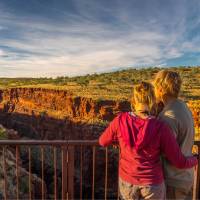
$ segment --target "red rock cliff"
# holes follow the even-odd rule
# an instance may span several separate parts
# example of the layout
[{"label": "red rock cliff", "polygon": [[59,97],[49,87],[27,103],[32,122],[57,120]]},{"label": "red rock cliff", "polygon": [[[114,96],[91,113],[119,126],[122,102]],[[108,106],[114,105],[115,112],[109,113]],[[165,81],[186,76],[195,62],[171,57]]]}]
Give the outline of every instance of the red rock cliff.
[{"label": "red rock cliff", "polygon": [[95,101],[90,98],[80,97],[76,97],[72,94],[66,91],[36,88],[12,88],[14,89],[0,90],[0,122],[9,127],[14,128],[20,132],[25,136],[43,139],[56,139],[66,138],[67,135],[72,135],[68,138],[81,139],[83,135],[87,136],[91,139],[95,132],[100,132],[102,128],[99,129],[99,122],[112,120],[118,111],[130,110],[130,106],[128,102],[124,101],[125,102],[107,100]]}]

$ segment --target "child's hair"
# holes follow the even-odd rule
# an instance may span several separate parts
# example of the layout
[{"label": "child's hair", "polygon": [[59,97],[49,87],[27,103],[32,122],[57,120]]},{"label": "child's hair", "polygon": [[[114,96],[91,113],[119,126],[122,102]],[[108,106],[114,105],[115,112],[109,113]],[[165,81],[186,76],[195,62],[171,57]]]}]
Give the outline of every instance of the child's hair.
[{"label": "child's hair", "polygon": [[162,95],[165,96],[169,96],[177,98],[179,94],[181,87],[182,81],[180,76],[178,72],[167,70],[160,70],[156,75],[154,82],[154,86],[162,88]]},{"label": "child's hair", "polygon": [[155,103],[155,95],[153,85],[150,83],[142,81],[142,82],[134,86],[132,100],[131,99],[131,104],[132,108],[135,108],[135,104],[138,103],[144,104],[148,105],[149,109],[150,112],[152,110]]}]

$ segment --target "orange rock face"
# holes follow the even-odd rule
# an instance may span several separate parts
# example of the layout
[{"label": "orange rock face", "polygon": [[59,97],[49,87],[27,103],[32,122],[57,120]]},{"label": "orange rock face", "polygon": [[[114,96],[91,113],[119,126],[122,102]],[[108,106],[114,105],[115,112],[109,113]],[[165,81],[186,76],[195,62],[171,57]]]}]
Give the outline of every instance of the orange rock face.
[{"label": "orange rock face", "polygon": [[108,100],[102,101],[95,101],[89,98],[79,97],[75,97],[71,94],[66,91],[35,88],[17,88],[13,89],[0,91],[0,108],[7,112],[15,112],[28,114],[30,115],[34,114],[38,115],[44,113],[49,115],[49,116],[61,119],[65,118],[66,116],[71,118],[71,119],[80,121],[85,120],[97,118],[107,120],[111,119],[116,112],[123,110],[127,110],[131,107],[128,102],[117,102]]},{"label": "orange rock face", "polygon": [[130,106],[129,102],[118,102],[109,100],[95,101],[92,98],[76,97],[66,91],[35,88],[13,88],[15,89],[1,90],[0,93],[0,122],[6,126],[17,130],[24,135],[26,131],[28,137],[42,139],[60,139],[70,135],[72,136],[66,138],[81,139],[80,135],[84,131],[84,138],[93,138],[94,133],[101,133],[102,128],[99,129],[99,121],[110,121],[118,112],[130,110]]},{"label": "orange rock face", "polygon": [[200,100],[193,100],[195,101],[190,101],[188,102],[188,106],[189,106],[192,112],[194,119],[195,127],[200,127]]}]

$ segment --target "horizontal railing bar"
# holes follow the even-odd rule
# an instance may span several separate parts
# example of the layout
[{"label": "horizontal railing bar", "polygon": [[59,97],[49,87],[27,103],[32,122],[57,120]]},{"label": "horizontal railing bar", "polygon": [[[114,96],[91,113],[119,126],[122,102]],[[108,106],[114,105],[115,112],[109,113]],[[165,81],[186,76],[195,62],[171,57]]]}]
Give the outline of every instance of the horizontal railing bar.
[{"label": "horizontal railing bar", "polygon": [[[91,145],[95,146],[99,145],[98,140],[0,140],[0,145],[26,145],[24,146],[31,145],[50,145],[54,146],[59,145],[86,145],[84,146]],[[200,146],[200,141],[196,141],[195,140],[194,145]]]}]

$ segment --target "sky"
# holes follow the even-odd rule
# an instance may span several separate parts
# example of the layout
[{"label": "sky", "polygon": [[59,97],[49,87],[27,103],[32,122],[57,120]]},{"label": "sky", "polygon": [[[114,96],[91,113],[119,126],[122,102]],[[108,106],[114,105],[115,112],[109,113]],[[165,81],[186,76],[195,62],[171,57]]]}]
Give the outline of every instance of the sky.
[{"label": "sky", "polygon": [[104,72],[131,67],[164,66],[187,66],[200,65],[200,0],[88,0],[0,0],[0,77],[45,77],[72,76]]}]

